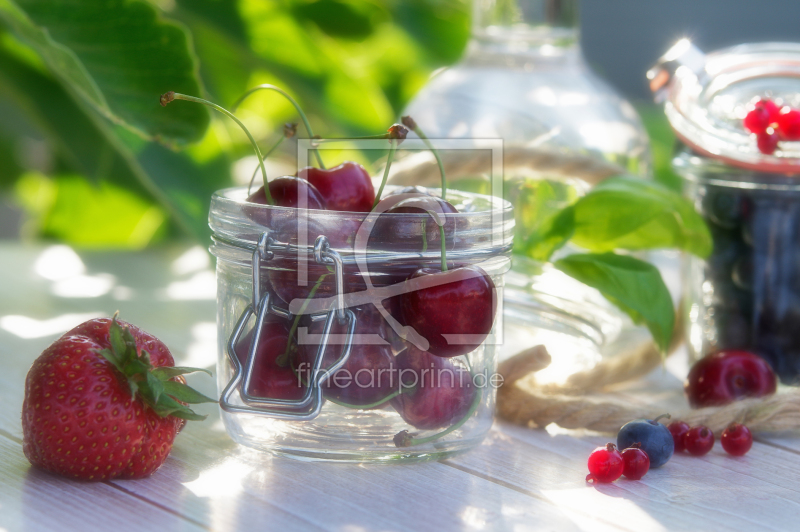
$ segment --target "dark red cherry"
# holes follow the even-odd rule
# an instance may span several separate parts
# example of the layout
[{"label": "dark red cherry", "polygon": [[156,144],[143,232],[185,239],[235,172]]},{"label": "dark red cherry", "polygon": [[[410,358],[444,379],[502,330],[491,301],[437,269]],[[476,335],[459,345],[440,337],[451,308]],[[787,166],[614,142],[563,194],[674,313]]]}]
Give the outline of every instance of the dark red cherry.
[{"label": "dark red cherry", "polygon": [[752,433],[745,425],[733,422],[723,432],[720,439],[723,449],[728,453],[734,456],[741,456],[747,453],[752,446],[753,442]]},{"label": "dark red cherry", "polygon": [[593,481],[596,483],[608,483],[613,482],[619,478],[622,474],[624,469],[624,461],[621,453],[617,450],[616,445],[609,442],[606,446],[597,448],[590,454],[587,465],[590,472],[585,481]]},{"label": "dark red cherry", "polygon": [[757,135],[757,147],[761,153],[769,155],[773,154],[777,149],[780,138],[777,132],[770,128],[765,131]]},{"label": "dark red cherry", "polygon": [[[349,357],[343,366],[329,377],[322,387],[324,397],[345,403],[349,406],[362,407],[378,403],[389,396],[398,386],[397,377],[394,372],[394,357],[388,339],[392,332],[377,310],[371,307],[353,308],[357,321],[354,340]],[[323,332],[325,321],[312,321],[306,330],[299,330],[298,339],[300,346],[297,369],[306,382],[319,348],[319,336]],[[329,368],[341,355],[346,333],[346,326],[335,319],[323,359],[323,368]]]},{"label": "dark red cherry", "polygon": [[[304,179],[292,176],[283,176],[269,181],[269,190],[276,206],[298,208],[300,199],[304,193],[306,197],[306,208],[320,210],[325,208],[325,202],[322,196],[315,186]],[[248,202],[266,205],[267,203],[266,196],[262,185],[246,199]]]},{"label": "dark red cherry", "polygon": [[354,162],[345,162],[336,167],[325,170],[313,167],[302,168],[298,173],[298,177],[305,178],[318,189],[328,209],[338,211],[368,212],[372,210],[375,199],[375,193],[371,177],[364,167]]},{"label": "dark red cherry", "polygon": [[759,100],[754,105],[754,109],[748,112],[743,122],[746,129],[751,132],[756,134],[760,134],[766,131],[766,129],[777,122],[780,109],[775,103],[770,100]]},{"label": "dark red cherry", "polygon": [[684,445],[687,452],[692,455],[697,456],[701,456],[707,454],[713,447],[715,439],[712,431],[710,431],[706,426],[697,426],[691,428],[684,436]]},{"label": "dark red cherry", "polygon": [[396,363],[398,379],[402,384],[400,388],[401,394],[392,400],[392,405],[406,422],[420,430],[428,430],[446,427],[460,420],[470,408],[476,393],[470,373],[465,369],[444,359],[419,350],[410,346],[396,357]]},{"label": "dark red cherry", "polygon": [[[400,306],[403,322],[412,327],[430,343],[429,353],[442,357],[453,357],[471,352],[485,340],[492,328],[497,306],[494,284],[486,272],[474,265],[452,269],[445,272],[431,268],[418,269],[406,282],[406,292],[400,295]],[[436,285],[425,287],[429,282]]]},{"label": "dark red cherry", "polygon": [[624,465],[622,474],[627,478],[631,480],[639,480],[650,470],[650,460],[646,452],[636,445],[626,449],[621,452]]},{"label": "dark red cherry", "polygon": [[[288,321],[268,318],[262,329],[256,352],[250,385],[247,391],[250,395],[261,398],[284,399],[298,399],[303,396],[305,387],[294,374],[288,360],[282,365],[278,365],[278,358],[284,354],[289,340]],[[243,367],[246,362],[253,336],[254,331],[252,330],[239,340],[235,347],[235,353]]]},{"label": "dark red cherry", "polygon": [[783,107],[778,117],[778,133],[781,139],[792,141],[800,140],[800,111],[787,107]]},{"label": "dark red cherry", "polygon": [[727,350],[708,355],[696,363],[689,372],[685,386],[685,391],[690,404],[694,408],[725,405],[743,397],[759,397],[772,394],[776,391],[776,378],[769,364],[759,356],[746,351]]},{"label": "dark red cherry", "polygon": [[447,249],[451,249],[456,226],[455,218],[446,216],[458,212],[452,204],[435,196],[422,195],[401,201],[383,213],[375,220],[375,224],[370,233],[368,249],[377,249],[408,250],[419,251],[437,251],[441,249],[441,234],[440,227],[429,211],[435,212],[443,217],[445,237]]},{"label": "dark red cherry", "polygon": [[686,422],[680,421],[673,421],[666,427],[672,435],[674,443],[674,452],[677,453],[685,450],[683,439],[684,435],[689,431],[690,427]]}]

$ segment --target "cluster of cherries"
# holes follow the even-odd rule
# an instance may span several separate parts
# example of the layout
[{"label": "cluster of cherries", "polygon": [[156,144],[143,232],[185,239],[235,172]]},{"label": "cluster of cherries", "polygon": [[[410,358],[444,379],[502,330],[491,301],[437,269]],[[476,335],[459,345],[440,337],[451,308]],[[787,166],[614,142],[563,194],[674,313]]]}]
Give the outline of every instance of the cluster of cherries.
[{"label": "cluster of cherries", "polygon": [[[493,282],[486,272],[476,266],[448,264],[445,250],[455,244],[456,221],[446,215],[459,212],[446,198],[446,180],[443,172],[441,197],[417,186],[397,191],[412,196],[396,202],[376,219],[372,215],[371,241],[391,242],[393,251],[422,251],[441,248],[441,266],[420,265],[397,269],[401,274],[384,276],[389,283],[402,282],[413,288],[379,303],[407,330],[411,328],[430,344],[426,350],[398,335],[374,305],[351,308],[356,318],[355,336],[376,335],[386,341],[380,345],[355,343],[344,365],[322,385],[325,399],[355,409],[380,408],[391,405],[407,423],[420,430],[438,429],[466,421],[480,402],[470,372],[448,359],[472,352],[487,338],[494,321],[496,306]],[[293,176],[282,176],[268,181],[261,151],[242,123],[230,112],[216,105],[195,97],[169,92],[160,97],[163,106],[177,99],[206,104],[230,117],[246,132],[257,154],[264,184],[248,195],[243,213],[285,242],[297,241],[297,215],[281,216],[263,205],[350,213],[332,233],[321,225],[310,211],[307,221],[309,240],[324,233],[333,248],[352,246],[359,227],[380,202],[395,149],[412,129],[427,143],[427,139],[410,116],[389,128],[386,134],[366,138],[383,138],[389,141],[388,163],[376,194],[370,174],[362,165],[348,161],[326,170],[317,150],[313,150],[320,167],[305,167]],[[260,332],[248,394],[259,398],[296,399],[302,398],[319,346],[307,343],[299,345],[296,333],[299,325],[306,326],[309,334],[321,335],[325,323],[300,314],[292,322],[270,315]],[[295,262],[276,258],[266,272],[268,291],[284,303],[330,296],[335,292],[334,274],[325,265],[309,265],[309,286],[299,286]],[[361,291],[366,288],[359,272],[344,271],[345,292]],[[285,96],[298,110],[311,138],[315,138],[303,112],[290,96],[277,87],[265,85],[249,91],[239,102],[257,89],[271,89]],[[240,339],[235,351],[242,363],[246,361],[254,330]],[[340,350],[329,344],[324,351],[322,368],[330,367],[340,355]],[[420,444],[404,430],[394,438],[398,446]],[[335,321],[330,335],[345,335],[345,324]],[[286,126],[282,139],[295,135],[296,126]],[[468,334],[469,341],[453,343],[451,338]],[[437,220],[431,212],[444,214]]]},{"label": "cluster of cherries", "polygon": [[[692,427],[684,421],[675,421],[666,426],[673,438],[675,452],[685,451],[694,456],[701,456],[707,454],[713,447],[715,441],[714,432],[702,425]],[[720,441],[724,450],[734,456],[741,456],[747,453],[751,447],[753,441],[751,432],[745,425],[733,422],[722,432]]]},{"label": "cluster of cherries", "polygon": [[757,136],[757,145],[760,152],[766,154],[773,154],[778,147],[778,143],[783,140],[790,141],[800,141],[800,111],[787,106],[780,106],[770,99],[759,99],[752,104],[752,108],[745,116],[743,124],[746,129]]},{"label": "cluster of cherries", "polygon": [[[598,483],[611,483],[623,476],[631,480],[639,480],[652,468],[659,467],[668,461],[674,453],[686,451],[691,455],[700,456],[707,454],[712,449],[715,440],[713,432],[704,426],[691,427],[683,421],[675,421],[666,426],[657,420],[634,420],[622,427],[617,439],[617,445],[609,443],[604,447],[598,447],[589,455],[587,481]],[[750,430],[744,425],[734,422],[723,431],[720,440],[724,450],[734,456],[741,456],[747,453],[752,446],[753,439]],[[618,446],[624,448],[620,453]]]}]

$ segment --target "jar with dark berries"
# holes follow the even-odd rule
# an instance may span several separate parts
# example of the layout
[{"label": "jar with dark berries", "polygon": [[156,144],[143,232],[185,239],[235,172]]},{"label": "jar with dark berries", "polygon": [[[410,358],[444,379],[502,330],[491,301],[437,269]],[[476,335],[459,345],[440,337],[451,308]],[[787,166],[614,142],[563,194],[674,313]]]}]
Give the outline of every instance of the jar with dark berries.
[{"label": "jar with dark berries", "polygon": [[689,349],[696,358],[722,350],[748,351],[759,355],[767,361],[784,384],[800,384],[800,250],[800,96],[800,45],[788,43],[748,44],[705,54],[683,39],[648,73],[659,100],[666,100],[665,112],[680,142],[672,165],[683,179],[685,193],[693,200],[707,223],[713,243],[713,251],[705,260],[687,257],[684,267],[685,311]]},{"label": "jar with dark berries", "polygon": [[[249,201],[245,188],[223,189],[212,196],[210,218],[213,240],[211,251],[217,259],[218,380],[222,418],[231,437],[241,444],[296,458],[358,462],[436,459],[464,451],[481,442],[492,423],[497,385],[495,346],[501,341],[503,275],[508,269],[514,229],[513,209],[506,201],[450,190],[445,203],[436,189],[414,190],[415,200],[398,205],[393,187],[387,186],[376,209],[370,212],[273,206]],[[394,206],[380,207],[388,199]],[[441,226],[431,213],[437,211]]]}]

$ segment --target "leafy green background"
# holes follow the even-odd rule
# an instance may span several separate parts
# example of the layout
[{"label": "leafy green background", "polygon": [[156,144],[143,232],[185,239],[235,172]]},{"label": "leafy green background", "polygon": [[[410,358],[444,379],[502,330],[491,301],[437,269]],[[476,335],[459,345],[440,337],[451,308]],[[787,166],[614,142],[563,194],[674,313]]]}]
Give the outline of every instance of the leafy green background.
[{"label": "leafy green background", "polygon": [[[266,82],[284,86],[306,109],[316,133],[365,135],[383,132],[436,68],[454,63],[462,53],[469,34],[469,2],[460,0],[85,0],[70,3],[53,0],[0,0],[0,195],[12,196],[28,215],[24,235],[56,239],[84,247],[141,248],[165,238],[188,235],[204,239],[209,235],[206,220],[210,193],[231,183],[232,162],[251,153],[243,133],[199,105],[177,104],[161,108],[157,96],[168,90],[200,95],[229,106],[247,87]],[[295,119],[294,110],[277,96],[264,94],[249,99],[240,114],[261,143],[272,143],[283,122]]]}]

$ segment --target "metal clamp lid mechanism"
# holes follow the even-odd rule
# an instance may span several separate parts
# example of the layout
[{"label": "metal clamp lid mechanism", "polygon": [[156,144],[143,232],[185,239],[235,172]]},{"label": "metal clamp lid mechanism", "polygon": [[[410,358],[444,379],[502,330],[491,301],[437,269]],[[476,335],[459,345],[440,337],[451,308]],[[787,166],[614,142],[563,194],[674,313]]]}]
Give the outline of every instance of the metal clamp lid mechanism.
[{"label": "metal clamp lid mechanism", "polygon": [[[245,309],[236,324],[227,344],[226,349],[234,374],[221,394],[220,407],[227,412],[257,414],[279,419],[308,420],[315,418],[320,412],[323,402],[322,386],[330,376],[344,365],[350,354],[357,319],[352,310],[343,307],[343,267],[341,257],[329,247],[326,237],[320,235],[313,246],[307,246],[306,251],[319,264],[333,265],[336,279],[337,307],[327,312],[326,320],[316,356],[310,368],[308,382],[302,383],[298,374],[298,386],[305,384],[303,397],[296,399],[284,399],[257,397],[248,393],[253,376],[253,369],[262,331],[267,315],[272,314],[288,320],[295,318],[289,311],[274,305],[269,294],[262,294],[260,275],[261,262],[271,260],[274,256],[274,251],[286,250],[289,245],[272,240],[266,231],[261,236],[252,257],[253,281],[253,301]],[[322,368],[323,359],[333,323],[335,319],[346,325],[346,335],[342,351],[334,363],[327,368]],[[256,316],[253,335],[244,364],[237,357],[235,348],[252,316]],[[240,401],[232,400],[237,390]]]}]

